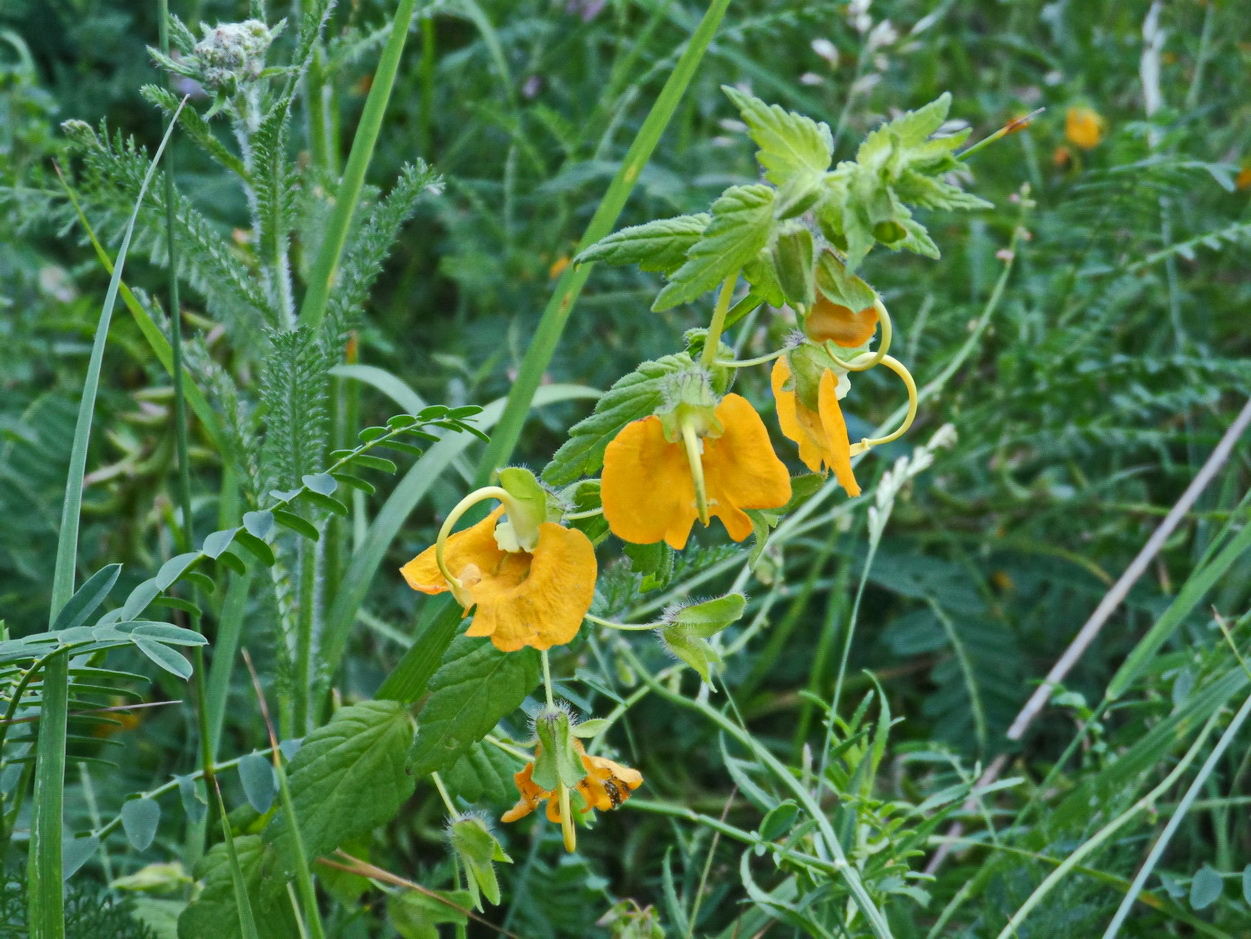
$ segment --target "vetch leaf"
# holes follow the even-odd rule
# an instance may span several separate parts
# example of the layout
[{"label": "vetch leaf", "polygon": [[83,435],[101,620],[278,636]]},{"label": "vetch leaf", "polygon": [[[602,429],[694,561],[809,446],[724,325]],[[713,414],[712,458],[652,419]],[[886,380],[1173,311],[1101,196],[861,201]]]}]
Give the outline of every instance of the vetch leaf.
[{"label": "vetch leaf", "polygon": [[199,559],[200,555],[196,552],[187,552],[175,556],[163,564],[153,579],[161,591],[165,590],[182,577],[185,572]]},{"label": "vetch leaf", "polygon": [[398,469],[396,465],[393,461],[380,457],[374,456],[367,454],[361,454],[352,458],[350,462],[356,466],[380,470],[389,473],[394,474]]},{"label": "vetch leaf", "polygon": [[272,513],[274,520],[283,526],[310,540],[315,541],[319,540],[319,532],[315,525],[293,512],[275,509]]},{"label": "vetch leaf", "polygon": [[193,672],[191,665],[184,656],[155,641],[136,636],[133,640],[134,645],[148,658],[162,669],[184,680],[190,678]]},{"label": "vetch leaf", "polygon": [[71,837],[64,840],[62,846],[62,877],[67,880],[82,867],[98,849],[100,842],[99,837],[93,834],[83,837]]},{"label": "vetch leaf", "polygon": [[93,574],[72,596],[61,610],[51,628],[53,632],[82,625],[90,615],[104,600],[116,581],[121,571],[121,564],[110,564]]},{"label": "vetch leaf", "polygon": [[305,492],[303,498],[309,502],[333,513],[343,516],[349,515],[350,511],[346,505],[333,497],[311,490]]},{"label": "vetch leaf", "polygon": [[331,473],[319,473],[302,476],[302,483],[311,491],[322,495],[329,496],[333,494],[337,487],[337,482]]},{"label": "vetch leaf", "polygon": [[418,731],[409,759],[409,769],[413,776],[421,777],[449,766],[494,728],[500,719],[514,711],[537,684],[540,676],[539,655],[532,648],[503,654],[486,639],[460,636],[449,645],[440,666],[428,683],[428,698],[418,717]]},{"label": "vetch leaf", "polygon": [[237,768],[245,796],[250,804],[258,813],[263,814],[269,811],[277,792],[277,784],[273,767],[268,756],[253,752],[240,758]]},{"label": "vetch leaf", "polygon": [[161,813],[159,803],[146,796],[124,802],[121,809],[122,826],[131,845],[137,851],[146,850],[153,841],[159,824]]},{"label": "vetch leaf", "polygon": [[712,204],[712,219],[698,241],[689,249],[687,261],[673,274],[670,283],[661,291],[652,308],[659,311],[690,301],[718,286],[727,276],[739,270],[754,258],[767,243],[772,230],[775,190],[763,184],[730,187]]},{"label": "vetch leaf", "polygon": [[702,213],[657,220],[623,229],[608,236],[585,249],[573,259],[576,264],[600,261],[612,264],[626,264],[637,263],[642,271],[658,271],[668,275],[675,271],[685,263],[688,252],[699,239],[711,220],[711,216]]},{"label": "vetch leaf", "polygon": [[266,539],[274,528],[274,517],[271,511],[253,511],[244,514],[243,518],[244,528],[253,536],[260,539]]},{"label": "vetch leaf", "polygon": [[229,547],[239,529],[234,528],[214,532],[205,537],[201,550],[208,558],[217,559]]},{"label": "vetch leaf", "polygon": [[271,546],[245,529],[236,530],[234,540],[260,561],[267,566],[272,566],[277,562]]},{"label": "vetch leaf", "polygon": [[1189,900],[1192,908],[1196,910],[1204,909],[1216,902],[1223,892],[1223,880],[1220,873],[1205,863],[1195,874],[1192,880]]}]

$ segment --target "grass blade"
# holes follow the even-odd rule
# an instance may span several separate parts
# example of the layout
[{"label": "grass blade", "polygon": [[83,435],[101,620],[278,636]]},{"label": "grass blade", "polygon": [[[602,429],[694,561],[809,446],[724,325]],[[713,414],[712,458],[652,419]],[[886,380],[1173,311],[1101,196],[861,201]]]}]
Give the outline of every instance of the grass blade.
[{"label": "grass blade", "polygon": [[[68,706],[68,655],[58,655],[51,658],[44,675],[29,849],[28,917],[33,936],[60,939],[65,935],[62,870],[64,778]],[[74,592],[80,514],[88,448],[105,347],[125,261],[142,201],[185,103],[185,98],[172,118],[145,175],[128,222],[98,322],[82,394],[72,446],[54,570],[49,621],[52,625]]]}]

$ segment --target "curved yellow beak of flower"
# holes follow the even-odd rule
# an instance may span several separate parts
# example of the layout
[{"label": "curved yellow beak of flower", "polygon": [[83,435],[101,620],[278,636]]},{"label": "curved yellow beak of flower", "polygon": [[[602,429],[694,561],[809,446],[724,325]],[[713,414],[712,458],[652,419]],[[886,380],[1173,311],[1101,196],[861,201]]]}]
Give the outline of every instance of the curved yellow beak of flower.
[{"label": "curved yellow beak of flower", "polygon": [[[586,754],[581,741],[575,740],[574,744],[587,775],[576,784],[586,806],[580,810],[584,813],[592,809],[607,811],[620,805],[644,782],[640,772],[609,759]],[[535,810],[542,801],[547,800],[546,815],[549,821],[558,824],[562,821],[559,805],[559,792],[541,789],[533,780],[534,763],[530,762],[513,777],[521,798],[517,804],[500,818],[506,823],[521,819]]]},{"label": "curved yellow beak of flower", "polygon": [[1106,122],[1099,113],[1087,107],[1069,107],[1066,113],[1065,124],[1065,137],[1069,142],[1082,149],[1092,149],[1100,143],[1106,130]]},{"label": "curved yellow beak of flower", "polygon": [[818,411],[814,412],[800,401],[795,391],[783,388],[791,378],[791,370],[784,357],[776,360],[771,376],[772,388],[776,399],[780,427],[784,435],[798,444],[800,460],[814,472],[823,472],[823,466],[832,469],[840,484],[850,496],[858,496],[862,492],[855,479],[850,461],[851,455],[847,428],[837,399],[837,378],[832,370],[826,369],[821,376],[818,393]]},{"label": "curved yellow beak of flower", "polygon": [[[480,522],[447,538],[444,556],[449,571],[460,580],[465,597],[456,596],[464,608],[477,607],[466,636],[488,636],[499,650],[509,652],[528,646],[542,650],[573,640],[593,599],[597,568],[593,545],[583,532],[551,522],[541,523],[534,551],[504,551],[497,543],[494,530],[504,510],[501,506]],[[400,568],[410,588],[434,595],[452,589],[437,564],[434,545]]]},{"label": "curved yellow beak of flower", "polygon": [[[769,509],[784,505],[791,496],[790,474],[774,452],[763,422],[751,404],[738,394],[726,394],[714,411],[722,430],[720,436],[707,435],[692,441],[689,449],[682,440],[671,442],[666,438],[660,418],[653,415],[626,425],[606,448],[601,483],[603,514],[613,534],[630,543],[649,544],[663,540],[678,551],[685,546],[694,522],[701,514],[696,494],[706,497],[706,514],[720,519],[733,541],[743,541],[754,528],[744,509]],[[704,485],[697,488],[697,472]]]}]

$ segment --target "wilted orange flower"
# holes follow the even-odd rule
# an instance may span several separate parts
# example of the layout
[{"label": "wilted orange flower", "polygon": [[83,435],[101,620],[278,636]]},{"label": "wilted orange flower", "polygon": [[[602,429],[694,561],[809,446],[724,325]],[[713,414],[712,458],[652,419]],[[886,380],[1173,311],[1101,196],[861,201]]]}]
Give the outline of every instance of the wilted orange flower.
[{"label": "wilted orange flower", "polygon": [[785,390],[784,386],[792,374],[786,358],[776,360],[770,379],[776,400],[780,427],[784,435],[798,444],[800,459],[814,472],[823,472],[823,466],[833,469],[838,481],[849,495],[858,496],[862,491],[855,480],[850,460],[851,454],[847,428],[837,398],[837,378],[832,370],[825,369],[820,379],[818,393],[818,411],[814,411],[801,402],[795,390]]},{"label": "wilted orange flower", "polygon": [[1065,136],[1068,141],[1082,149],[1092,149],[1101,142],[1106,128],[1105,120],[1098,112],[1086,107],[1071,107],[1066,111]]},{"label": "wilted orange flower", "polygon": [[816,342],[832,341],[839,346],[853,348],[865,345],[875,333],[879,317],[876,308],[872,305],[856,313],[848,307],[835,303],[819,294],[804,323],[804,330],[808,337]]},{"label": "wilted orange flower", "polygon": [[1238,173],[1235,179],[1235,187],[1240,190],[1251,188],[1251,166],[1243,166]]},{"label": "wilted orange flower", "polygon": [[[477,608],[466,636],[489,636],[495,646],[506,653],[528,646],[541,650],[569,642],[575,636],[592,602],[597,569],[593,546],[585,534],[549,521],[539,525],[539,538],[532,552],[501,550],[495,538],[495,526],[504,511],[500,506],[482,521],[447,538],[444,557],[451,574],[460,580],[467,597],[456,596],[467,611],[471,605]],[[434,595],[452,589],[437,565],[434,545],[400,568],[410,588]]]},{"label": "wilted orange flower", "polygon": [[[587,774],[576,786],[587,805],[580,811],[585,812],[593,808],[603,812],[621,805],[644,781],[640,772],[609,759],[587,755],[581,742],[575,739],[573,743]],[[535,762],[531,762],[513,776],[520,795],[518,803],[500,818],[506,823],[518,820],[532,813],[541,801],[547,800],[546,816],[548,820],[558,824],[562,822],[559,805],[559,792],[541,789],[532,779]],[[536,759],[540,751],[536,746]]]},{"label": "wilted orange flower", "polygon": [[[727,393],[713,412],[722,429],[720,436],[707,435],[693,441],[700,467],[694,468],[683,439],[672,443],[666,438],[660,417],[653,415],[626,425],[608,446],[604,454],[601,494],[604,516],[615,536],[636,544],[649,544],[663,540],[676,550],[684,548],[696,518],[719,517],[733,541],[743,541],[754,529],[744,510],[782,507],[792,495],[787,467],[776,457],[761,417],[744,397]],[[705,513],[701,513],[696,494],[707,497]],[[702,477],[703,491],[699,492],[696,475]]]}]

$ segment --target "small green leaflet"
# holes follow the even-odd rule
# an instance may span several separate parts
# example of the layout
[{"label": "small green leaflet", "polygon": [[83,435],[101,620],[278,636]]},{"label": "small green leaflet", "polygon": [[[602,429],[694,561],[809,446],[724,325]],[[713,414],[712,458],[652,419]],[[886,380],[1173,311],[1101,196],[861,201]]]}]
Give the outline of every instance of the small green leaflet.
[{"label": "small green leaflet", "polygon": [[920,147],[946,120],[950,108],[951,94],[946,92],[936,100],[914,111],[910,111],[876,129],[866,137],[856,154],[856,162],[866,168],[878,168],[888,161],[895,147],[904,150]]},{"label": "small green leaflet", "polygon": [[693,365],[692,358],[684,352],[641,363],[636,370],[620,378],[597,402],[593,413],[572,427],[567,441],[560,447],[542,474],[543,481],[551,486],[566,486],[582,476],[596,473],[602,465],[604,450],[619,430],[627,424],[652,414],[662,402],[662,379],[670,374]]},{"label": "small green leaflet", "polygon": [[607,236],[579,253],[573,261],[577,264],[598,261],[619,265],[637,263],[643,271],[657,271],[670,275],[685,263],[688,251],[697,243],[712,218],[707,214],[701,213],[658,220],[626,228]]},{"label": "small green leaflet", "polygon": [[676,271],[653,305],[653,311],[660,311],[690,301],[715,288],[728,276],[735,273],[755,257],[767,243],[773,227],[774,189],[764,184],[729,187],[712,205],[712,219],[700,238],[688,251],[686,262]]},{"label": "small green leaflet", "polygon": [[818,288],[826,298],[857,313],[873,305],[877,295],[873,289],[861,278],[848,272],[842,263],[831,252],[823,252],[818,261],[816,282]]}]

